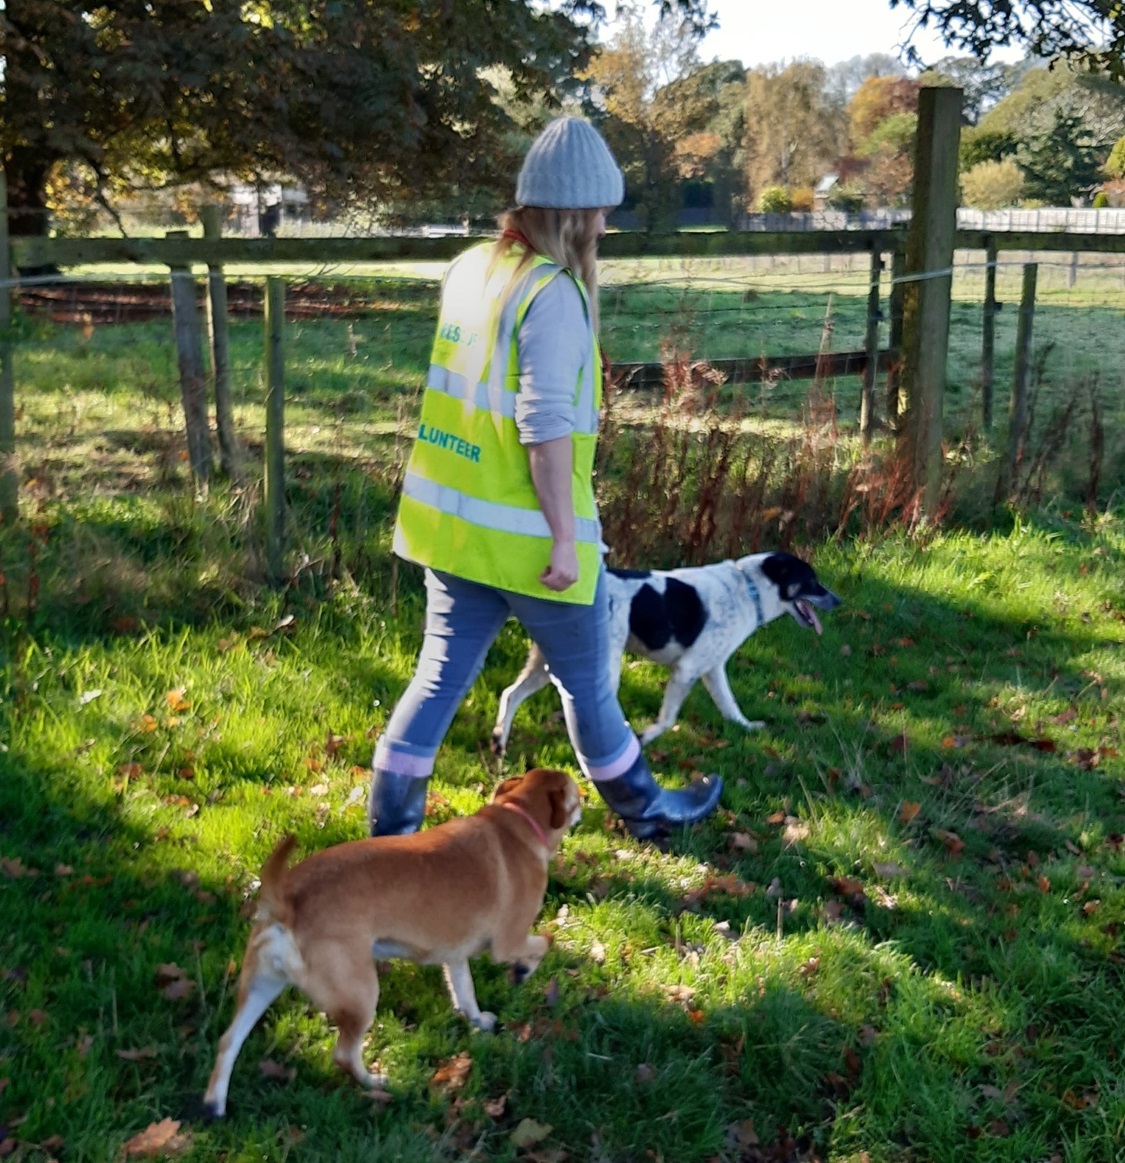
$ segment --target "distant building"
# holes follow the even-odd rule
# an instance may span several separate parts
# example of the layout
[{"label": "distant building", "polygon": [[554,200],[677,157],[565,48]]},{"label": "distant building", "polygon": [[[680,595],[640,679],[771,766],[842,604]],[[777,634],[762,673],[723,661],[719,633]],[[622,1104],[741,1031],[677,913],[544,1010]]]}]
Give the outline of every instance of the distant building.
[{"label": "distant building", "polygon": [[822,210],[826,208],[831,191],[840,183],[839,175],[835,172],[826,174],[819,180],[814,188],[814,210]]}]

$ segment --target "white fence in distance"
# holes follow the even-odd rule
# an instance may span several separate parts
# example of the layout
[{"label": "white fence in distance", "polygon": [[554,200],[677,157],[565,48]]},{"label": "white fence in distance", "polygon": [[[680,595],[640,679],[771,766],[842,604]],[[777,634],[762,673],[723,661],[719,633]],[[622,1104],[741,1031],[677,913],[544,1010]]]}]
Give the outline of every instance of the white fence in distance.
[{"label": "white fence in distance", "polygon": [[[1125,207],[1089,208],[1048,207],[1033,209],[980,210],[960,207],[957,212],[958,229],[987,231],[1060,232],[1125,234]],[[883,230],[905,225],[912,218],[910,209],[881,209],[850,212],[827,210],[799,213],[756,213],[743,215],[736,224],[740,230],[770,232],[824,230]]]}]

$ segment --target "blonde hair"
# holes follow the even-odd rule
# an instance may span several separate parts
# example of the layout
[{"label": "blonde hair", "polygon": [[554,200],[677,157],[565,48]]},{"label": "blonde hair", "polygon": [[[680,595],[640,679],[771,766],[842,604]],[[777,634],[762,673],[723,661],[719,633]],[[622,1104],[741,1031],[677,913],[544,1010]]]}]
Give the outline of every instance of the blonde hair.
[{"label": "blonde hair", "polygon": [[[587,291],[593,328],[596,335],[599,327],[597,267],[597,249],[598,235],[595,221],[599,212],[595,209],[558,209],[522,206],[499,215],[501,230],[518,232],[524,236],[535,251],[551,259],[580,279]],[[499,240],[497,258],[507,254],[516,241],[510,237]],[[513,278],[513,283],[534,255],[527,252]]]}]

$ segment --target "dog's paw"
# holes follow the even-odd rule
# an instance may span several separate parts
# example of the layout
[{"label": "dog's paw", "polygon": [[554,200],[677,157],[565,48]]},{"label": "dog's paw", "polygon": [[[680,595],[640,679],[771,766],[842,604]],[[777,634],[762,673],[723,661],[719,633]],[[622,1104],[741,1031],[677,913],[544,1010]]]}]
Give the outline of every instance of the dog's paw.
[{"label": "dog's paw", "polygon": [[477,1017],[471,1020],[471,1024],[477,1029],[483,1032],[490,1033],[495,1029],[497,1018],[495,1014],[487,1011],[481,1011]]},{"label": "dog's paw", "polygon": [[495,731],[492,735],[490,741],[490,749],[492,754],[498,758],[503,758],[506,751],[506,744],[501,732]]},{"label": "dog's paw", "polygon": [[210,1100],[204,1099],[200,1105],[202,1118],[205,1122],[210,1122],[219,1120],[225,1117],[225,1103],[218,1100]]},{"label": "dog's paw", "polygon": [[358,1080],[366,1089],[381,1089],[385,1087],[389,1081],[388,1076],[384,1073],[372,1073],[368,1072],[364,1077]]},{"label": "dog's paw", "polygon": [[521,985],[526,981],[533,971],[534,967],[524,962],[515,962],[510,967],[508,973],[509,980],[511,984],[516,986]]},{"label": "dog's paw", "polygon": [[742,725],[746,731],[760,731],[766,729],[767,725],[766,721],[760,720],[751,721],[747,720]]}]

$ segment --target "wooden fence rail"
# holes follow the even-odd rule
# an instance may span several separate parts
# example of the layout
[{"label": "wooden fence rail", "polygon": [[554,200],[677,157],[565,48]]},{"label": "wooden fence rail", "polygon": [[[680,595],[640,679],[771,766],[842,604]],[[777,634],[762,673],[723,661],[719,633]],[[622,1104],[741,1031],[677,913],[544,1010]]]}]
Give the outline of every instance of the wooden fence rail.
[{"label": "wooden fence rail", "polygon": [[[311,267],[352,263],[449,260],[483,236],[411,237],[371,236],[329,239],[212,237],[162,238],[12,238],[12,259],[19,268],[54,266],[60,268],[101,264],[135,264],[171,267],[281,264]],[[666,234],[619,233],[606,235],[598,247],[602,258],[684,257],[828,254],[901,251],[905,248],[906,230],[873,231],[745,232],[725,231]],[[1001,251],[1125,253],[1125,235],[1065,232],[990,232],[957,229],[953,246],[959,250],[987,250],[991,244]]]}]

